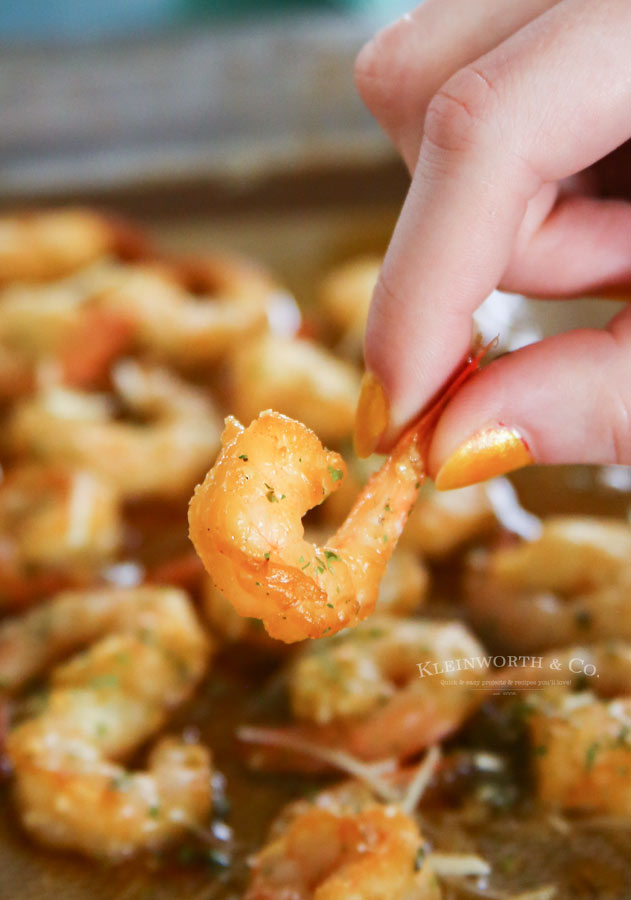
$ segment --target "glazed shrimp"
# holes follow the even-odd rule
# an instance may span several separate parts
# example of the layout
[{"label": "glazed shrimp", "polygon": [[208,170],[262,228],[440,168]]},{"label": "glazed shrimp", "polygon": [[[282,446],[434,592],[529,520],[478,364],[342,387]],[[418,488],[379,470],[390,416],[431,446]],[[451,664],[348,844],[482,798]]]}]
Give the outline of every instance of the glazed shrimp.
[{"label": "glazed shrimp", "polygon": [[0,341],[0,404],[13,399],[31,390],[33,385],[33,373],[31,367],[18,351],[5,345]]},{"label": "glazed shrimp", "polygon": [[129,772],[117,763],[163,726],[170,710],[187,698],[206,670],[209,648],[186,595],[175,589],[142,588],[131,591],[99,591],[62,594],[22,617],[0,625],[0,679],[13,690],[62,655],[96,640],[92,647],[56,669],[43,709],[14,728],[7,740],[7,752],[14,769],[16,798],[24,828],[40,842],[90,855],[120,859],[144,847],[156,847],[206,818],[210,808],[210,758],[204,748],[174,739],[161,740],[150,755],[146,772]]},{"label": "glazed shrimp", "polygon": [[366,255],[352,259],[330,271],[322,281],[319,290],[320,306],[324,311],[337,336],[341,339],[341,348],[354,358],[361,358],[366,323],[369,307],[382,263],[382,257]]},{"label": "glazed shrimp", "polygon": [[[292,665],[289,676],[289,691],[292,710],[298,721],[298,725],[276,730],[278,748],[283,748],[283,735],[289,752],[294,739],[320,747],[335,748],[366,762],[394,757],[403,760],[456,732],[486,696],[484,686],[492,684],[483,666],[462,671],[449,661],[484,657],[484,649],[462,624],[373,616],[369,622],[361,623],[351,631],[304,649]],[[266,768],[301,768],[303,763],[302,753],[256,752],[252,762]],[[246,730],[243,737],[256,743],[256,729]]]},{"label": "glazed shrimp", "polygon": [[230,599],[239,614],[261,619],[272,637],[289,642],[336,632],[368,616],[376,603],[380,580],[424,475],[418,442],[412,437],[399,448],[370,483],[347,519],[331,540],[320,548],[304,540],[301,519],[308,509],[322,502],[344,476],[345,464],[339,454],[324,449],[315,434],[301,424],[272,411],[261,414],[246,430],[232,416],[227,419],[220,456],[191,501],[189,516],[191,539],[216,586]]},{"label": "glazed shrimp", "polygon": [[134,324],[136,344],[153,358],[187,369],[214,364],[247,338],[265,329],[276,305],[289,300],[266,273],[237,260],[209,259],[197,265],[194,272],[167,263],[128,267],[114,287],[103,294],[99,301],[100,306],[111,313],[127,317]]},{"label": "glazed shrimp", "polygon": [[243,900],[349,900],[440,900],[441,891],[430,862],[422,854],[423,839],[415,821],[396,806],[378,803],[361,784],[351,783],[318,794],[313,802],[299,801],[290,805],[272,827],[269,843],[252,859],[252,877]]},{"label": "glazed shrimp", "polygon": [[455,490],[442,492],[435,489],[430,482],[425,482],[418,502],[411,513],[402,536],[401,544],[433,560],[443,559],[474,539],[486,536],[493,528],[496,522],[494,512],[487,493],[486,485],[478,484]]},{"label": "glazed shrimp", "polygon": [[0,222],[0,283],[15,281],[34,282],[60,278],[104,255],[114,249],[118,242],[117,229],[109,222],[91,211],[80,209],[29,213],[1,217]]},{"label": "glazed shrimp", "polygon": [[[121,266],[110,260],[99,260],[72,273],[64,278],[39,284],[18,282],[7,285],[0,291],[0,340],[32,362],[58,355],[63,349],[70,335],[78,327],[91,299],[111,284]],[[92,341],[98,342],[100,337],[97,333],[92,335]]]},{"label": "glazed shrimp", "polygon": [[466,362],[428,413],[401,437],[389,457],[368,482],[347,517],[331,539],[320,548],[306,541],[301,520],[307,511],[323,502],[345,476],[345,464],[341,456],[324,448],[315,434],[302,424],[272,411],[264,412],[245,429],[234,417],[227,417],[220,455],[202,484],[197,487],[189,507],[190,537],[214,583],[230,600],[240,615],[261,619],[270,636],[288,642],[335,633],[369,616],[376,604],[381,578],[425,477],[424,450],[432,427],[449,398],[476,370],[484,351]]},{"label": "glazed shrimp", "polygon": [[[426,600],[429,583],[429,574],[419,557],[398,547],[387,564],[380,588],[376,607],[377,613],[398,616],[408,616],[419,610]],[[265,631],[260,620],[243,618],[235,610],[231,603],[214,585],[211,579],[206,575],[203,587],[202,599],[204,611],[214,633],[227,643],[244,642],[276,653],[285,651],[286,645],[271,638]]]},{"label": "glazed shrimp", "polygon": [[119,501],[111,486],[87,470],[76,470],[58,465],[29,464],[10,469],[0,484],[0,610],[10,609],[64,584],[78,583],[94,574],[94,568],[112,555],[121,542],[122,525]]},{"label": "glazed shrimp", "polygon": [[516,684],[536,685],[543,681],[539,687],[526,695],[525,703],[538,795],[544,804],[571,810],[584,810],[631,814],[631,644],[623,641],[609,641],[589,646],[572,646],[549,652],[535,666],[500,670],[499,677],[508,674]]},{"label": "glazed shrimp", "polygon": [[356,368],[311,341],[266,334],[248,342],[232,356],[229,363],[233,401],[232,406],[237,417],[244,421],[250,421],[260,410],[270,408],[303,422],[317,433],[323,441],[335,443],[351,435],[359,390],[359,374]]},{"label": "glazed shrimp", "polygon": [[571,810],[583,810],[631,814],[631,697],[627,690],[627,696],[608,701],[599,700],[588,693],[564,696],[561,700],[538,709],[529,718],[529,723],[538,795],[545,805]]},{"label": "glazed shrimp", "polygon": [[[216,453],[219,435],[219,421],[210,400],[197,389],[164,370],[141,365],[131,360],[123,360],[111,370],[116,397],[59,388],[46,389],[17,407],[7,429],[9,445],[12,450],[34,452],[50,462],[64,462],[88,468],[110,482],[123,498],[153,495],[170,497],[186,490]],[[134,415],[149,420],[145,423],[117,421],[111,404],[116,400]]]},{"label": "glazed shrimp", "polygon": [[490,551],[479,551],[471,556],[466,581],[466,603],[475,625],[502,641],[503,648],[519,652],[528,652],[580,641],[600,641],[609,637],[631,639],[631,526],[623,521],[576,516],[550,519],[544,522],[541,536],[536,540]]}]

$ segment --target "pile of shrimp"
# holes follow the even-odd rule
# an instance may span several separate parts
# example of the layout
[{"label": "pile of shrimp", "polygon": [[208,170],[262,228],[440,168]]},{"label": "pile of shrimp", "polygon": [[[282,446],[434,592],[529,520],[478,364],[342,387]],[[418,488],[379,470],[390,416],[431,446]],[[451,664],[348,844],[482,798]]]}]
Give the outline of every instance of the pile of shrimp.
[{"label": "pile of shrimp", "polygon": [[[478,367],[480,355],[466,362],[437,401],[383,459],[357,460],[350,447],[361,374],[361,340],[380,259],[359,257],[327,273],[318,288],[319,306],[301,308],[272,275],[248,261],[215,254],[184,260],[159,251],[137,228],[85,209],[10,215],[0,219],[0,753],[10,805],[28,841],[113,863],[212,833],[222,766],[256,770],[256,778],[327,779],[309,800],[299,792],[255,845],[246,843],[247,874],[235,882],[247,900],[441,900],[455,878],[478,895],[493,868],[482,856],[434,845],[425,821],[425,805],[453,799],[449,787],[460,771],[507,772],[501,754],[469,749],[479,723],[513,702],[504,695],[507,678],[525,710],[522,732],[536,804],[556,814],[631,814],[631,527],[621,520],[567,516],[541,521],[527,540],[507,531],[495,492],[483,484],[441,495],[425,478],[425,457],[434,422],[451,396]],[[230,759],[181,722],[216,715],[212,687],[217,673],[237,670],[249,684],[252,663],[269,675],[269,691],[283,694],[279,710],[244,714],[232,731]],[[501,653],[521,653],[529,661],[516,669]]]}]

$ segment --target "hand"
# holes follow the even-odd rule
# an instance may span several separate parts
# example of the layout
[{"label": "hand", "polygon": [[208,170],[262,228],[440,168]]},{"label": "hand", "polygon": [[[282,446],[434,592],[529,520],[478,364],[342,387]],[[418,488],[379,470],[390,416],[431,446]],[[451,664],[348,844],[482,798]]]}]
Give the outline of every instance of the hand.
[{"label": "hand", "polygon": [[[396,144],[414,176],[387,254],[370,311],[364,350],[369,377],[358,408],[358,450],[387,449],[405,424],[413,420],[459,364],[470,344],[473,312],[496,286],[534,296],[570,297],[590,292],[620,293],[631,286],[631,202],[599,194],[597,162],[617,150],[627,153],[627,191],[631,172],[631,155],[623,145],[631,136],[631,4],[626,0],[475,0],[430,0],[383,32],[362,50],[356,65],[356,80],[363,99]],[[460,390],[441,418],[430,449],[428,465],[440,488],[456,487],[531,462],[631,463],[631,309],[627,303],[605,330],[584,329],[549,338],[496,360]],[[610,173],[612,156],[599,169]]]}]

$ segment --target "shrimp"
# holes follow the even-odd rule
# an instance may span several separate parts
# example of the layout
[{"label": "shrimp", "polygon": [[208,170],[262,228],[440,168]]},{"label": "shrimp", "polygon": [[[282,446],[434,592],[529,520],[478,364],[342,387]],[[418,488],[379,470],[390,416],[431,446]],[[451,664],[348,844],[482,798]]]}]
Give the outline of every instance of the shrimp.
[{"label": "shrimp", "polygon": [[[398,547],[387,564],[380,588],[376,609],[378,613],[385,613],[395,616],[408,616],[418,610],[425,601],[429,584],[429,574],[418,557]],[[214,585],[211,579],[206,575],[203,589],[202,600],[207,619],[214,633],[227,643],[242,642],[275,652],[283,652],[286,645],[271,638],[265,631],[260,620],[244,618],[238,615],[231,603]]]},{"label": "shrimp", "polygon": [[345,900],[352,898],[359,900],[440,900],[441,891],[430,861],[424,857],[422,836],[414,819],[393,804],[384,804],[375,800],[362,784],[352,783],[319,793],[312,802],[302,800],[289,805],[273,825],[268,843],[253,857],[251,879],[243,900]]},{"label": "shrimp", "polygon": [[31,366],[25,361],[19,352],[6,346],[0,340],[0,404],[13,399],[30,391],[33,385],[33,374]]},{"label": "shrimp", "polygon": [[108,259],[97,261],[60,280],[38,284],[13,283],[0,291],[0,342],[20,360],[33,381],[56,381],[75,386],[90,385],[104,380],[112,362],[129,347],[134,329],[127,313],[98,308],[93,301],[116,279],[124,268],[120,263]]},{"label": "shrimp", "polygon": [[[109,260],[98,260],[60,279],[39,284],[16,282],[4,286],[0,293],[0,340],[7,346],[19,352],[28,360],[36,362],[46,357],[54,357],[60,353],[74,330],[78,328],[91,300],[110,285],[116,279],[121,268],[119,263]],[[98,342],[100,334],[91,335],[92,341]]]},{"label": "shrimp", "polygon": [[571,810],[583,810],[631,814],[631,644],[623,641],[607,641],[585,647],[577,645],[551,651],[531,666],[500,671],[500,676],[509,673],[516,684],[544,681],[540,688],[527,694],[525,703],[538,795],[545,805]]},{"label": "shrimp", "polygon": [[342,349],[346,350],[353,358],[360,358],[362,349],[368,311],[381,266],[382,261],[381,257],[368,255],[352,259],[330,271],[322,281],[319,290],[320,308],[324,310],[337,335],[341,337]]},{"label": "shrimp", "polygon": [[0,283],[15,281],[33,282],[51,280],[68,274],[115,249],[121,241],[120,231],[104,218],[87,210],[70,208],[65,210],[30,213],[1,217],[0,222]]},{"label": "shrimp", "polygon": [[219,457],[202,484],[197,486],[189,507],[190,538],[216,586],[229,598],[240,615],[261,619],[270,636],[287,642],[333,634],[367,617],[375,606],[384,569],[393,552],[425,476],[424,451],[433,426],[449,398],[475,372],[486,348],[473,359],[469,358],[425,416],[401,437],[389,457],[370,479],[342,525],[322,548],[306,542],[301,521],[306,512],[324,501],[344,477],[346,467],[341,455],[325,449],[313,432],[300,423],[270,410],[262,413],[246,429],[233,417],[227,418]]},{"label": "shrimp", "polygon": [[471,555],[466,582],[466,604],[473,620],[482,630],[486,629],[509,650],[529,652],[585,640],[594,641],[619,637],[631,640],[631,525],[618,520],[575,516],[550,519],[544,522],[541,536],[536,540],[498,549],[491,552],[482,551]]},{"label": "shrimp", "polygon": [[351,435],[359,390],[359,374],[354,366],[335,357],[329,352],[311,341],[295,339],[268,334],[247,343],[231,357],[230,366],[233,400],[232,406],[238,418],[249,422],[262,409],[270,408],[303,422],[317,433],[323,441],[335,443]]},{"label": "shrimp", "polygon": [[125,757],[163,726],[169,711],[186,700],[205,672],[210,649],[186,595],[176,589],[142,588],[130,590],[63,593],[20,618],[4,622],[0,627],[0,679],[12,691],[66,653],[95,641],[90,648],[53,671],[51,687],[41,709],[11,730],[7,740],[7,752],[15,774],[14,792],[25,830],[42,843],[111,859],[121,859],[142,848],[158,846],[205,819],[211,806],[210,759],[205,748],[172,738],[161,739],[149,756],[147,772],[128,772],[117,760]]},{"label": "shrimp", "polygon": [[285,296],[267,274],[238,260],[208,258],[194,266],[179,266],[166,263],[129,267],[123,273],[118,283],[100,296],[99,305],[111,314],[127,317],[134,324],[136,344],[153,358],[187,369],[216,363],[244,339],[265,329],[272,310]]},{"label": "shrimp", "polygon": [[421,553],[426,557],[433,560],[440,560],[448,556],[468,542],[487,534],[495,526],[495,516],[484,484],[478,484],[455,490],[443,492],[437,490],[427,481],[423,486],[419,501],[412,510],[401,539],[402,545]]},{"label": "shrimp", "polygon": [[55,586],[79,582],[85,577],[90,578],[96,566],[112,556],[120,544],[123,535],[119,500],[110,485],[87,470],[74,470],[61,465],[25,464],[10,468],[0,485],[0,610],[20,605]]},{"label": "shrimp", "polygon": [[[484,649],[461,623],[398,619],[375,615],[349,632],[304,648],[290,668],[289,691],[292,710],[299,724],[276,730],[278,747],[282,747],[284,734],[289,751],[292,741],[340,750],[366,762],[394,757],[403,760],[454,733],[482,702],[491,683],[483,667],[464,671],[451,661],[484,657]],[[268,768],[299,768],[303,765],[302,754],[258,752],[252,757],[255,764]],[[252,742],[256,743],[256,729],[252,729]]]},{"label": "shrimp", "polygon": [[600,700],[588,694],[567,695],[555,704],[550,704],[530,715],[528,721],[532,743],[538,795],[545,805],[571,810],[585,810],[631,815],[631,696],[627,696],[607,701]]},{"label": "shrimp", "polygon": [[136,416],[148,419],[146,423],[118,421],[114,416],[110,396],[55,387],[44,390],[17,406],[7,428],[9,447],[15,451],[34,452],[50,462],[63,462],[88,468],[112,484],[122,497],[173,496],[186,491],[217,452],[219,437],[219,422],[211,401],[197,389],[164,370],[141,365],[131,360],[122,360],[113,367],[112,378],[118,401]]}]

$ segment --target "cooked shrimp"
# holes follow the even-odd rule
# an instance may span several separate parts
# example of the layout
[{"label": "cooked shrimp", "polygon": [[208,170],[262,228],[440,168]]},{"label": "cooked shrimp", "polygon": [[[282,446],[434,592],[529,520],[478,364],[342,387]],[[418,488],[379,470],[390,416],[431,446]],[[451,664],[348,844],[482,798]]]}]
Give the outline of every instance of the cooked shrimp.
[{"label": "cooked shrimp", "polygon": [[0,404],[13,399],[31,390],[33,385],[33,375],[32,368],[19,352],[0,343]]},{"label": "cooked shrimp", "polygon": [[[0,340],[7,346],[19,351],[27,360],[34,361],[58,355],[63,349],[70,335],[78,327],[90,301],[115,280],[121,266],[110,260],[99,260],[89,265],[81,268],[64,278],[39,284],[24,283],[20,282],[9,284],[0,291]],[[92,342],[98,342],[100,337],[97,332],[91,335]]]},{"label": "cooked shrimp", "polygon": [[[486,485],[480,484],[446,492],[437,491],[429,481],[425,481],[419,494],[418,502],[413,506],[400,539],[401,547],[431,560],[441,560],[449,556],[474,539],[486,537],[495,525],[495,515],[487,493]],[[329,498],[322,508],[321,518],[336,525],[345,518],[370,476],[375,470],[378,457],[366,459],[346,458],[348,470],[340,489]]]},{"label": "cooked shrimp", "polygon": [[272,411],[264,412],[245,429],[234,417],[227,418],[219,457],[202,484],[197,487],[189,507],[190,538],[215,584],[230,600],[240,615],[261,619],[270,636],[289,642],[332,634],[367,617],[376,605],[381,577],[403,529],[425,475],[423,456],[429,433],[447,400],[476,370],[484,351],[466,362],[424,417],[401,437],[390,456],[368,482],[343,524],[322,548],[305,541],[301,519],[307,511],[323,502],[345,476],[345,465],[341,456],[324,448],[315,434],[302,424]]},{"label": "cooked shrimp", "polygon": [[133,325],[128,313],[98,308],[94,299],[119,278],[125,266],[107,258],[82,268],[63,279],[41,284],[13,283],[0,291],[0,342],[21,361],[32,381],[60,382],[76,386],[89,385],[104,379],[111,363],[129,347],[133,331]]},{"label": "cooked shrimp", "polygon": [[563,808],[608,812],[631,813],[631,644],[623,641],[608,641],[590,646],[571,646],[549,652],[533,665],[500,670],[499,676],[509,675],[515,683],[538,688],[526,694],[527,721],[530,733],[538,793],[544,804]]},{"label": "cooked shrimp", "polygon": [[[429,575],[421,560],[415,555],[397,547],[388,563],[381,583],[376,607],[377,613],[398,616],[408,616],[417,611],[425,601],[429,582]],[[203,588],[202,599],[204,611],[214,634],[227,643],[243,642],[276,653],[282,653],[287,645],[270,638],[260,620],[241,617],[224,594],[215,587],[211,579],[206,575]]]},{"label": "cooked shrimp", "polygon": [[[455,733],[482,702],[493,683],[483,662],[476,662],[485,655],[483,648],[461,623],[397,619],[385,616],[373,616],[370,622],[363,622],[351,631],[304,648],[292,663],[289,673],[289,691],[292,710],[298,721],[296,725],[264,730],[260,742],[257,728],[243,730],[242,739],[258,747],[249,757],[254,768],[317,771],[327,766],[329,751],[339,751],[358,760],[408,759],[427,747]],[[467,669],[463,661],[473,661]]]},{"label": "cooked shrimp", "polygon": [[499,670],[497,677],[503,679],[507,676],[517,685],[525,683],[530,684],[542,682],[536,695],[546,701],[566,696],[569,690],[592,690],[600,697],[610,698],[631,693],[631,643],[619,640],[610,640],[589,645],[573,645],[552,650],[540,657],[531,657],[531,664],[526,664],[527,657],[513,657],[514,663]]},{"label": "cooked shrimp", "polygon": [[545,705],[529,717],[529,723],[539,798],[546,804],[558,808],[631,814],[631,697],[627,696],[605,702],[588,693],[573,695],[566,694],[559,702]]},{"label": "cooked shrimp", "polygon": [[12,281],[36,282],[62,277],[116,248],[118,238],[117,231],[108,221],[91,211],[80,209],[67,209],[56,211],[29,213],[1,217],[0,222],[0,284]]},{"label": "cooked shrimp", "polygon": [[[57,387],[46,390],[19,405],[8,425],[8,440],[12,449],[34,452],[40,457],[53,462],[60,461],[89,468],[112,484],[123,497],[137,497],[149,495],[172,496],[187,490],[216,453],[219,434],[218,418],[209,399],[197,389],[164,370],[143,366],[131,360],[125,360],[116,364],[111,373],[117,397],[69,390]],[[116,399],[136,416],[146,418],[146,423],[118,421],[113,414],[112,399]]]},{"label": "cooked shrimp", "polygon": [[377,600],[380,579],[396,544],[423,477],[423,467],[418,442],[413,435],[403,442],[368,486],[344,524],[322,548],[304,540],[301,519],[308,509],[322,502],[344,476],[345,465],[339,454],[325,450],[313,432],[287,417],[270,411],[261,414],[246,430],[232,416],[227,419],[220,456],[191,501],[189,520],[193,543],[216,586],[230,599],[239,614],[261,619],[271,636],[289,642],[336,632],[370,614]]},{"label": "cooked shrimp", "polygon": [[320,306],[326,314],[335,331],[342,338],[342,347],[358,359],[361,354],[368,311],[381,266],[381,257],[369,255],[352,259],[334,269],[326,275],[320,286],[319,292]]},{"label": "cooked shrimp", "polygon": [[451,554],[471,540],[488,534],[495,524],[495,516],[484,483],[446,492],[437,491],[430,482],[425,482],[418,501],[411,513],[403,533],[401,541],[402,545],[415,550],[430,559],[442,559]]},{"label": "cooked shrimp", "polygon": [[79,582],[116,551],[121,539],[122,525],[118,498],[110,485],[88,471],[71,469],[59,465],[29,464],[10,469],[0,484],[0,610],[21,604],[51,586]]},{"label": "cooked shrimp", "polygon": [[122,858],[141,848],[158,846],[206,818],[210,808],[210,758],[204,749],[173,738],[160,741],[150,756],[146,772],[129,772],[117,763],[163,726],[170,710],[188,697],[206,669],[209,646],[185,594],[175,589],[144,588],[128,591],[99,591],[62,594],[35,610],[0,626],[0,676],[8,687],[15,688],[62,655],[96,640],[92,647],[54,670],[51,689],[43,709],[14,728],[7,739],[7,751],[15,773],[15,792],[24,827],[41,842],[101,857]]},{"label": "cooked shrimp", "polygon": [[209,258],[192,270],[163,263],[127,268],[116,286],[102,295],[99,304],[109,312],[128,317],[134,324],[137,344],[153,358],[169,362],[188,369],[215,363],[236,347],[246,338],[264,329],[277,304],[283,302],[283,294],[266,273],[237,260]]},{"label": "cooked shrimp", "polygon": [[528,652],[585,640],[597,641],[612,637],[631,638],[631,526],[621,521],[577,516],[551,519],[544,522],[542,534],[537,540],[474,554],[471,558],[466,584],[466,604],[474,621],[508,649],[520,652]]},{"label": "cooked shrimp", "polygon": [[535,541],[521,543],[517,546],[497,551],[490,560],[490,575],[505,589],[552,590],[567,594],[584,592],[614,583],[631,569],[631,525],[619,520],[582,516],[553,517],[544,522],[541,536]]},{"label": "cooked shrimp", "polygon": [[354,366],[337,358],[325,349],[310,341],[268,334],[245,343],[229,360],[234,414],[243,421],[250,421],[263,409],[270,408],[303,422],[317,433],[324,442],[338,443],[351,435],[359,390],[359,374]]},{"label": "cooked shrimp", "polygon": [[398,619],[384,616],[375,616],[348,633],[304,650],[295,662],[290,678],[291,706],[308,739],[341,749],[361,759],[372,760],[389,757],[406,758],[455,732],[485,697],[483,687],[487,676],[483,668],[460,671],[449,661],[484,657],[484,649],[461,623]]},{"label": "cooked shrimp", "polygon": [[422,856],[423,839],[415,821],[396,806],[378,803],[361,784],[351,783],[318,794],[311,803],[303,800],[289,805],[272,827],[269,843],[252,859],[252,878],[243,900],[350,900],[439,900],[441,892],[430,862]]}]

